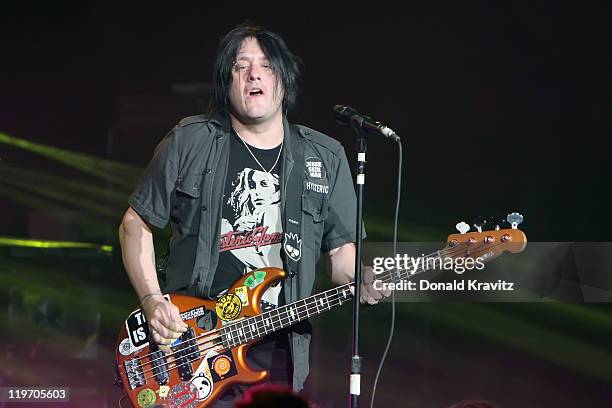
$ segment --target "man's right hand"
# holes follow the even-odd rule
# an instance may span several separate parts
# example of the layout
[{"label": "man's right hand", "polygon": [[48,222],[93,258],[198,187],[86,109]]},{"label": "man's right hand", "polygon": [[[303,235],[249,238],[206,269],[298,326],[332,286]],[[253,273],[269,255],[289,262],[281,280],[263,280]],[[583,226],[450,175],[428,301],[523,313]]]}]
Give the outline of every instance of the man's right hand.
[{"label": "man's right hand", "polygon": [[166,353],[171,353],[170,345],[186,331],[188,327],[182,320],[179,313],[178,307],[168,301],[161,295],[154,295],[147,298],[142,305],[149,327],[149,333],[152,337],[153,341],[159,346],[159,349]]}]

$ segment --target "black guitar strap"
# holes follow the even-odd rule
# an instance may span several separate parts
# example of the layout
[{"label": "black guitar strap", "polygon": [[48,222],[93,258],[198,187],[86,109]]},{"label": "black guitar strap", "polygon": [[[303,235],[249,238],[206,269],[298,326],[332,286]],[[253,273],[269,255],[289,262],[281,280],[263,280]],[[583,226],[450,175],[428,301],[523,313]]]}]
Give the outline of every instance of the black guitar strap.
[{"label": "black guitar strap", "polygon": [[284,215],[284,229],[283,248],[280,252],[287,270],[290,276],[295,276],[299,271],[299,264],[302,254],[302,238],[301,234],[302,218],[302,200],[304,176],[304,148],[299,131],[295,125],[291,125],[292,137],[291,141],[292,147],[293,166],[285,184],[287,186],[284,206],[285,210]]}]

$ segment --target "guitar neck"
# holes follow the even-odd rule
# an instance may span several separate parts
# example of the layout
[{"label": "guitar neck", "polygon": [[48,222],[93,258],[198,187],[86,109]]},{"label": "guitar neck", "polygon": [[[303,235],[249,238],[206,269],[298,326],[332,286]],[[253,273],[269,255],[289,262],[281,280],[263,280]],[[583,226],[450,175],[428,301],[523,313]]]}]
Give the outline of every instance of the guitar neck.
[{"label": "guitar neck", "polygon": [[[230,348],[256,340],[268,334],[278,331],[296,323],[328,311],[350,301],[354,298],[351,288],[355,283],[351,282],[283,306],[279,307],[256,316],[250,317],[233,322],[222,328],[220,332],[223,346]],[[408,271],[394,269],[383,272],[375,277],[384,282],[403,278],[412,275]]]},{"label": "guitar neck", "polygon": [[301,300],[274,309],[255,316],[239,320],[231,323],[221,329],[222,342],[224,347],[232,348],[260,338],[266,335],[280,330],[296,323],[317,315],[349,302],[353,297],[351,290],[352,282],[325,291]]},{"label": "guitar neck", "polygon": [[[299,322],[320,314],[350,301],[354,297],[350,288],[355,284],[351,282],[309,297],[255,316],[232,322],[221,329],[222,346],[230,348],[250,342]],[[373,278],[382,282],[394,282],[405,279],[409,279],[413,276],[436,268],[436,262],[431,263],[427,261],[439,261],[440,266],[443,259],[451,259],[469,256],[480,256],[485,262],[494,258],[494,247],[500,247],[499,243],[473,245],[469,243],[459,243],[453,247],[440,250],[420,258],[420,262],[412,260],[406,269],[390,269],[378,274]],[[500,234],[505,231],[494,231]]]}]

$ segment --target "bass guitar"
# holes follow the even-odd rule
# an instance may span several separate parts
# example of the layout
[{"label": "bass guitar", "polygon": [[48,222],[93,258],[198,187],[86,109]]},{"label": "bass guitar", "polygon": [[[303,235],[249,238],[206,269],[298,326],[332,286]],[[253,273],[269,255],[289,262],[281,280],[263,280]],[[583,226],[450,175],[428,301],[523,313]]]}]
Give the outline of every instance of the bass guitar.
[{"label": "bass guitar", "polygon": [[[132,405],[144,408],[154,404],[162,403],[169,407],[206,407],[211,405],[223,392],[234,384],[253,384],[266,380],[269,372],[253,370],[247,365],[246,354],[249,347],[266,335],[327,311],[351,301],[353,297],[351,290],[354,283],[348,283],[283,306],[264,312],[260,304],[263,293],[287,274],[282,269],[269,267],[247,273],[233,284],[223,296],[216,300],[208,300],[177,294],[166,295],[166,299],[178,307],[182,318],[188,325],[188,329],[171,347],[172,352],[167,354],[159,350],[155,344],[149,341],[148,326],[142,309],[134,310],[127,318],[119,333],[116,352],[117,383],[123,387]],[[513,228],[489,231],[454,234],[449,236],[445,248],[427,257],[460,258],[481,258],[485,263],[505,252],[519,253],[526,247],[526,235],[513,224]],[[425,271],[425,267],[415,270],[393,269],[377,275],[376,279],[386,282],[395,282]]]}]

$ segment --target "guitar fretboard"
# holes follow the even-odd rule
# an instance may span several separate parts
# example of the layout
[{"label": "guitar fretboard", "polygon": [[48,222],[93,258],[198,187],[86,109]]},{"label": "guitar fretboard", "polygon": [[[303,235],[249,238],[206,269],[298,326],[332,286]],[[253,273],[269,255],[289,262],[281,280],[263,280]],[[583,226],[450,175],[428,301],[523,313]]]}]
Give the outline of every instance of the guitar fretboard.
[{"label": "guitar fretboard", "polygon": [[[221,329],[222,343],[224,347],[231,348],[260,338],[268,334],[282,329],[296,323],[330,310],[335,307],[349,302],[353,297],[351,289],[353,282],[351,282],[284,306],[279,307],[256,316],[242,319],[231,323]],[[408,269],[390,269],[376,275],[374,279],[384,282],[394,282],[412,277],[414,275],[422,273],[435,268],[425,262],[422,266],[408,265]],[[442,259],[442,255],[453,258],[471,254],[465,244],[461,244],[451,250],[437,251],[425,257],[432,259]],[[482,250],[483,246],[478,248]]]},{"label": "guitar fretboard", "polygon": [[347,284],[331,289],[287,305],[279,307],[256,316],[243,319],[236,321],[221,329],[222,342],[224,347],[232,348],[260,338],[268,334],[279,330],[319,314],[346,303],[351,300],[353,296],[350,289],[353,283],[347,283]]},{"label": "guitar fretboard", "polygon": [[[351,290],[352,282],[331,289],[287,305],[279,307],[256,316],[242,319],[231,323],[220,330],[223,347],[232,348],[260,338],[270,333],[280,330],[296,323],[330,310],[335,307],[342,305],[350,301],[353,297]],[[408,277],[413,274],[405,270],[394,269],[378,275],[375,278],[384,282]]]}]

